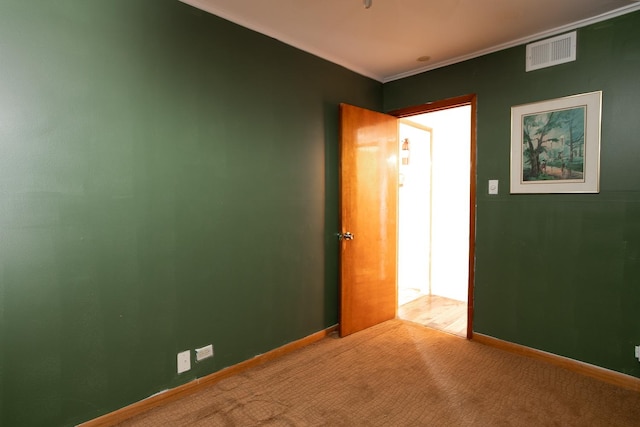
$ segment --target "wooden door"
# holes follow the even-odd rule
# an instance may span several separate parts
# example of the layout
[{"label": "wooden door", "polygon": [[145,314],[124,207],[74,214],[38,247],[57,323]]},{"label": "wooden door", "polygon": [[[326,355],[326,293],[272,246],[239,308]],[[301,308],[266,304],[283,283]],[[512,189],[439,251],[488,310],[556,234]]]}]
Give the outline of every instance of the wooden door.
[{"label": "wooden door", "polygon": [[398,120],[394,117],[341,103],[340,172],[340,194],[341,234],[351,233],[353,239],[341,238],[341,282],[340,335],[345,336],[396,317],[397,304],[397,212],[398,190]]}]

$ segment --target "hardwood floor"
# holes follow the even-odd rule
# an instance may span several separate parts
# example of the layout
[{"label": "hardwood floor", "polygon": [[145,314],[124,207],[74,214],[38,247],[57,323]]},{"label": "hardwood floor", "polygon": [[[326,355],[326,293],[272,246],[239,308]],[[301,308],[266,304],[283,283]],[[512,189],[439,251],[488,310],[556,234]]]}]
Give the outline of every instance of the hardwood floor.
[{"label": "hardwood floor", "polygon": [[466,337],[467,321],[467,303],[435,295],[423,295],[403,304],[398,307],[398,318],[421,324],[425,326],[443,331],[460,336]]}]

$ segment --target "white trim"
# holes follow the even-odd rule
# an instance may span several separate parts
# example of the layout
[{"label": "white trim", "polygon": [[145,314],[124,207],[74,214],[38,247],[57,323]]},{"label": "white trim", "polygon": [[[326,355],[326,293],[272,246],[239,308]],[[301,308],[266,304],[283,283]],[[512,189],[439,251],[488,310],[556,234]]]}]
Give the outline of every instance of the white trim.
[{"label": "white trim", "polygon": [[383,83],[389,82],[468,60],[551,36],[617,17],[629,13],[640,10],[640,3],[637,2],[594,17],[518,39],[468,54],[405,72],[385,77],[364,69],[343,59],[336,57],[330,53],[313,48],[281,34],[273,30],[252,22],[248,22],[243,18],[203,0],[179,0],[179,1],[215,15],[249,29],[268,36],[294,47],[346,68],[352,71]]},{"label": "white trim", "polygon": [[264,27],[254,22],[249,22],[242,17],[215,6],[204,0],[178,0],[181,2],[192,6],[234,23],[241,26],[275,39],[283,43],[311,54],[352,71],[380,82],[384,81],[383,76],[378,75],[335,56],[328,52],[322,51],[316,48],[311,48],[300,42],[287,36],[283,35],[272,29]]},{"label": "white trim", "polygon": [[434,64],[384,78],[381,82],[385,83],[425,72],[489,54],[538,40],[544,38],[580,28],[640,10],[640,3],[636,3],[590,18],[579,21],[529,36],[515,40],[489,48],[466,55],[454,58]]}]

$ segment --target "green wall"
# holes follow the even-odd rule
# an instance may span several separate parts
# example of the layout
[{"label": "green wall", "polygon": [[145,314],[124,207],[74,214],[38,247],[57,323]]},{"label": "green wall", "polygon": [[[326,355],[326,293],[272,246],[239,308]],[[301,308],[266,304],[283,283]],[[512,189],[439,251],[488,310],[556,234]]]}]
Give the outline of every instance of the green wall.
[{"label": "green wall", "polygon": [[[390,83],[381,84],[173,0],[3,1],[0,11],[0,426],[65,426],[85,421],[311,334],[337,322],[337,163],[338,102],[346,102],[381,111],[390,110],[469,93],[478,94],[478,176],[475,308],[475,331],[640,377],[640,364],[633,356],[633,346],[640,343],[640,153],[638,112],[640,105],[640,13],[634,13],[578,30],[578,61],[525,74],[523,46]],[[601,192],[596,195],[508,195],[510,106],[603,89]],[[213,343],[217,354],[184,374],[176,375],[176,353]],[[487,196],[489,178],[501,180],[501,195]]]},{"label": "green wall", "polygon": [[[640,363],[634,357],[634,346],[640,343],[640,154],[640,13],[636,12],[578,30],[577,62],[525,73],[525,46],[516,47],[383,85],[385,111],[471,93],[477,94],[477,214],[474,331],[640,377]],[[510,144],[510,106],[599,90],[603,90],[600,194],[509,195]],[[500,179],[500,195],[488,196],[488,179]]]},{"label": "green wall", "polygon": [[[345,102],[382,110],[382,84],[173,0],[2,0],[0,10],[0,426],[62,426],[85,421],[283,345],[337,323],[338,297],[337,272],[338,102]],[[213,343],[216,355],[181,375],[176,375],[176,353]]]}]

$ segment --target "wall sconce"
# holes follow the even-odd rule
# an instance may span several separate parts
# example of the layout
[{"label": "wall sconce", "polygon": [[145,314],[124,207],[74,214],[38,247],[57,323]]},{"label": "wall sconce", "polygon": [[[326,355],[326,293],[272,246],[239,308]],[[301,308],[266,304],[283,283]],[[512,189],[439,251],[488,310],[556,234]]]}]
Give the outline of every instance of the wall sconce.
[{"label": "wall sconce", "polygon": [[402,143],[401,152],[402,165],[409,165],[410,155],[409,139],[405,138]]}]

